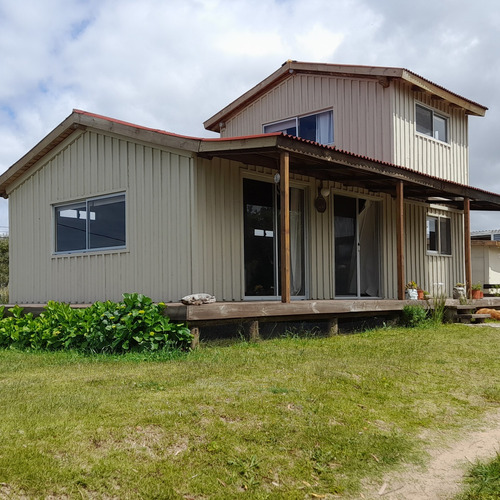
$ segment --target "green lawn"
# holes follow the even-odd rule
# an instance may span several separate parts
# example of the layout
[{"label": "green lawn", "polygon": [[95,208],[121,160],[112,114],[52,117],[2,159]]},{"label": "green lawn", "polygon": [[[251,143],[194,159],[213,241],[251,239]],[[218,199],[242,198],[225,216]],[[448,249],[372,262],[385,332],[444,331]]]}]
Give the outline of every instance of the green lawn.
[{"label": "green lawn", "polygon": [[196,498],[327,498],[357,493],[363,478],[374,478],[403,462],[424,460],[423,448],[436,430],[460,430],[500,402],[500,329],[447,325],[439,328],[419,329],[383,329],[356,335],[306,339],[284,338],[252,344],[241,342],[225,345],[208,344],[183,357],[171,360],[144,356],[87,357],[73,353],[27,353],[0,350],[0,497],[57,498]]}]

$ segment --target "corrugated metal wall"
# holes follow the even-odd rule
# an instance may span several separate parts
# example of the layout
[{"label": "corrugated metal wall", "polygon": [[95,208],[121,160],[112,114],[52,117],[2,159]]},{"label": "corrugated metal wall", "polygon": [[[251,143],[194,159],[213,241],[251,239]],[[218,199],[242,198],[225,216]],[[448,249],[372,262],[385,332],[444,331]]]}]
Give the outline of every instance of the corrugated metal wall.
[{"label": "corrugated metal wall", "polygon": [[386,161],[391,161],[392,136],[391,107],[391,89],[385,89],[376,80],[354,79],[296,74],[286,80],[254,101],[249,106],[227,121],[226,127],[220,135],[227,137],[263,133],[263,124],[288,118],[333,108],[334,132],[334,143],[338,148]]},{"label": "corrugated metal wall", "polygon": [[[412,91],[409,87],[394,81],[395,90],[394,95],[394,156],[393,163],[407,167],[425,173],[464,184],[468,184],[469,180],[468,165],[468,121],[464,111],[457,108],[451,108],[442,101],[434,100],[424,93]],[[415,132],[415,105],[416,101],[435,110],[443,116],[448,117],[448,143],[442,142]]]},{"label": "corrugated metal wall", "polygon": [[[242,181],[244,176],[272,180],[275,171],[224,160],[193,158],[179,151],[156,148],[89,131],[68,139],[33,175],[21,180],[10,196],[11,250],[11,296],[13,301],[29,303],[56,300],[71,302],[88,302],[105,299],[119,300],[123,292],[143,292],[155,300],[174,301],[189,293],[202,292],[213,293],[219,301],[243,300],[243,226]],[[389,195],[375,196],[357,188],[345,188],[335,183],[323,184],[331,188],[327,211],[321,215],[313,208],[319,182],[309,177],[292,176],[292,184],[306,189],[306,278],[309,299],[334,299],[333,197],[336,193],[381,200],[381,286],[383,297],[396,298],[396,256],[395,203]],[[406,280],[414,279],[427,290],[433,291],[434,283],[443,283],[447,293],[451,293],[454,282],[463,281],[463,219],[460,213],[442,211],[422,205],[405,203],[406,241]],[[126,192],[127,228],[127,249],[116,251],[53,255],[53,205],[120,191]],[[428,256],[425,247],[425,218],[427,213],[449,216],[452,222],[453,256]]]},{"label": "corrugated metal wall", "polygon": [[[99,299],[119,300],[123,292],[142,292],[156,300],[177,300],[192,290],[192,211],[193,159],[176,151],[167,151],[88,131],[75,138],[71,137],[45,164],[10,194],[10,224],[13,229],[11,236],[11,299],[16,302],[59,300],[70,302],[89,302]],[[54,255],[53,204],[119,191],[126,192],[127,236],[127,249],[115,252],[95,252],[84,254]]]},{"label": "corrugated metal wall", "polygon": [[[423,289],[433,294],[444,294],[451,297],[453,288],[456,283],[465,281],[465,274],[463,236],[463,216],[460,212],[442,210],[420,204],[405,203],[405,226],[411,230],[405,232],[405,283],[413,279]],[[426,215],[441,216],[450,218],[451,231],[452,256],[427,254],[426,239]]]},{"label": "corrugated metal wall", "polygon": [[[264,124],[327,109],[333,109],[335,145],[341,149],[389,162],[442,178],[465,184],[469,182],[468,165],[468,121],[464,111],[457,108],[451,108],[443,101],[433,100],[427,94],[412,91],[409,85],[396,81],[392,82],[390,88],[384,88],[376,80],[370,80],[296,74],[284,81],[260,97],[227,121],[221,135],[227,137],[262,133]],[[445,143],[417,133],[415,127],[415,105],[416,101],[432,108],[449,118],[448,126],[449,142]]]}]

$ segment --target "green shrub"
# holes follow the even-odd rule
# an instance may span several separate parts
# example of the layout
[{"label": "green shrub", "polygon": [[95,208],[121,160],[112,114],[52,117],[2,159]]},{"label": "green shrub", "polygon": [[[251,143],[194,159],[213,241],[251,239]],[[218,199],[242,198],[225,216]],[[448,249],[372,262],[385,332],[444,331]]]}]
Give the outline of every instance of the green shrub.
[{"label": "green shrub", "polygon": [[96,303],[85,309],[75,309],[64,303],[50,301],[37,319],[30,313],[23,315],[21,307],[17,306],[9,309],[11,316],[3,317],[4,308],[0,306],[0,347],[41,350],[74,349],[90,353],[104,352],[111,353],[120,353],[134,351],[151,351],[181,349],[187,349],[193,337],[185,324],[172,323],[163,313],[165,303],[156,304],[149,298],[141,294],[123,294],[123,301],[118,303],[109,301]]},{"label": "green shrub", "polygon": [[419,305],[405,305],[402,311],[401,318],[402,325],[408,327],[413,327],[422,326],[427,320],[427,310],[423,307]]}]

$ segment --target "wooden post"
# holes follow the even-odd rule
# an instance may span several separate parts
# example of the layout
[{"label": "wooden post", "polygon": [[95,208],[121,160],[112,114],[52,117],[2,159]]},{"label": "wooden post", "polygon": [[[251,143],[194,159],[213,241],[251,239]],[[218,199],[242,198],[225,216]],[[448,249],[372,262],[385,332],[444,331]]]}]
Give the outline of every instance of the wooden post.
[{"label": "wooden post", "polygon": [[290,256],[290,211],[289,188],[289,152],[282,152],[280,155],[280,218],[281,226],[280,249],[281,261],[280,265],[281,277],[281,299],[283,303],[290,303],[291,299]]},{"label": "wooden post", "polygon": [[466,293],[468,298],[471,298],[472,294],[471,285],[472,287],[472,278],[471,255],[471,240],[470,217],[470,198],[464,198],[464,246],[465,268]]},{"label": "wooden post", "polygon": [[334,317],[336,318],[331,318],[328,320],[327,331],[328,336],[333,336],[338,335],[338,318]]},{"label": "wooden post", "polygon": [[191,343],[191,349],[195,349],[199,346],[200,332],[199,328],[197,327],[190,327],[190,331],[193,336]]},{"label": "wooden post", "polygon": [[404,194],[403,181],[398,181],[396,188],[396,203],[397,207],[396,212],[397,222],[396,220],[397,238],[397,278],[398,300],[403,300],[405,296],[405,274],[404,251]]},{"label": "wooden post", "polygon": [[249,327],[249,340],[252,342],[257,342],[260,338],[259,326],[259,322],[256,320],[250,322]]}]

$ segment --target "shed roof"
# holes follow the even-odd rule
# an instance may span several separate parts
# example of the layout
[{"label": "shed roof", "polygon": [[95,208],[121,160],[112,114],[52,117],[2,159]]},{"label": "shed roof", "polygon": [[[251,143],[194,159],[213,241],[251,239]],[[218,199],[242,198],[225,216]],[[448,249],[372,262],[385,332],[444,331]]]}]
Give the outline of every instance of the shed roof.
[{"label": "shed roof", "polygon": [[391,80],[398,79],[410,84],[417,91],[426,92],[438,99],[443,99],[452,105],[464,109],[467,114],[479,116],[484,116],[488,108],[484,106],[450,91],[445,88],[426,79],[413,72],[403,68],[367,66],[301,62],[288,60],[277,70],[265,79],[204,122],[204,127],[208,130],[220,132],[221,124],[261,95],[287,78],[291,78],[295,74],[305,74],[372,79],[377,80],[385,87],[389,86]]},{"label": "shed roof", "polygon": [[53,130],[32,149],[0,176],[0,195],[7,198],[14,181],[31,169],[36,170],[43,165],[41,159],[76,131],[88,128],[121,135],[132,140],[138,140],[158,146],[176,148],[207,158],[218,157],[237,161],[250,165],[257,165],[278,169],[281,152],[288,152],[290,156],[290,171],[319,179],[336,181],[348,186],[358,186],[374,192],[382,192],[394,195],[397,183],[403,180],[405,197],[425,202],[440,203],[461,208],[463,198],[470,198],[472,210],[500,210],[500,195],[483,190],[414,171],[410,169],[341,150],[333,146],[327,146],[281,133],[274,133],[243,137],[223,138],[199,138],[184,136],[142,126],[75,109],[72,114]]}]

